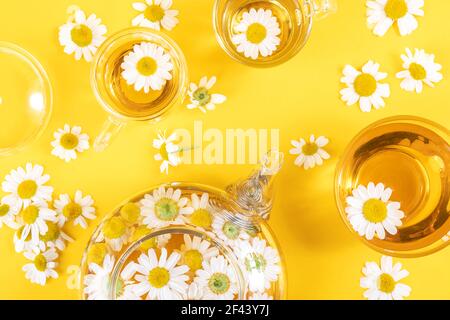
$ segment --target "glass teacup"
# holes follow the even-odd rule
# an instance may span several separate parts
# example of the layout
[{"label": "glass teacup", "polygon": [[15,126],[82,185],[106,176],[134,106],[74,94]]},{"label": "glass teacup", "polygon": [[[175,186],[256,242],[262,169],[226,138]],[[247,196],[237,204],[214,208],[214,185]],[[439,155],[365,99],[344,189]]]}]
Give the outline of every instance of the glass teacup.
[{"label": "glass teacup", "polygon": [[[154,30],[143,28],[130,28],[117,33],[106,40],[99,49],[95,57],[91,72],[91,85],[98,101],[109,115],[108,119],[105,123],[102,131],[96,139],[94,145],[95,151],[103,151],[109,144],[112,139],[126,123],[131,121],[148,122],[158,122],[173,106],[181,104],[186,95],[188,84],[188,76],[187,65],[183,53],[176,43],[166,35]],[[168,54],[173,67],[171,71],[171,80],[166,81],[160,90],[137,90],[135,86],[129,83],[123,75],[123,65],[125,57],[135,50],[135,46],[143,44],[155,44],[164,50],[164,54]],[[151,67],[148,63],[145,67]]]},{"label": "glass teacup", "polygon": [[313,18],[322,18],[337,10],[337,0],[216,0],[213,15],[215,31],[219,43],[228,55],[241,63],[255,67],[271,67],[285,62],[297,54],[305,45],[311,33]]},{"label": "glass teacup", "polygon": [[[426,255],[441,249],[449,243],[450,237],[450,132],[447,128],[422,118],[406,116],[390,118],[377,122],[361,132],[349,145],[337,168],[335,187],[336,200],[342,217],[348,228],[372,248],[385,254],[403,257],[414,257]],[[346,197],[355,196],[353,192],[359,185],[366,186],[371,182],[376,185],[380,183],[393,191],[389,201],[400,202],[400,209],[404,215],[395,235],[385,231],[385,238],[381,239],[376,234],[371,241],[363,236],[359,236],[348,216],[355,213],[346,208],[350,206]],[[367,211],[365,205],[368,201],[362,206],[362,212],[367,221],[371,221],[376,213]],[[369,191],[369,197],[376,191]],[[386,218],[382,223],[386,223]]]}]

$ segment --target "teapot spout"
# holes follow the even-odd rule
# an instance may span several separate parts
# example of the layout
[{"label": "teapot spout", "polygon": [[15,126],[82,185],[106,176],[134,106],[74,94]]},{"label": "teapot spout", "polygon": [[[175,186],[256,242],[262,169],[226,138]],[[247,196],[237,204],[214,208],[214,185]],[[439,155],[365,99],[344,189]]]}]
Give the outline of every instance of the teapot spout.
[{"label": "teapot spout", "polygon": [[273,203],[274,192],[273,187],[274,181],[283,164],[284,158],[284,154],[277,151],[271,151],[265,155],[257,169],[247,178],[229,186],[227,190],[238,206],[248,215],[257,215],[266,221],[269,217]]}]

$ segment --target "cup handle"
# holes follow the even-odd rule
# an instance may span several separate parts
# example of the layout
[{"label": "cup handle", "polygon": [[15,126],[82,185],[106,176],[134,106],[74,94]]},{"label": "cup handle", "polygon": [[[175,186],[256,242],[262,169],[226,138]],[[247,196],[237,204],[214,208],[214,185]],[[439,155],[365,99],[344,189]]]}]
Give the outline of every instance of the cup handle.
[{"label": "cup handle", "polygon": [[311,8],[311,12],[315,19],[320,20],[327,17],[329,15],[337,12],[337,6],[338,8],[337,0],[308,0],[310,1],[306,1],[310,4]]},{"label": "cup handle", "polygon": [[123,127],[125,123],[119,120],[109,117],[105,122],[103,126],[102,130],[95,140],[94,145],[94,150],[97,152],[102,152],[108,147],[111,142],[117,135]]}]

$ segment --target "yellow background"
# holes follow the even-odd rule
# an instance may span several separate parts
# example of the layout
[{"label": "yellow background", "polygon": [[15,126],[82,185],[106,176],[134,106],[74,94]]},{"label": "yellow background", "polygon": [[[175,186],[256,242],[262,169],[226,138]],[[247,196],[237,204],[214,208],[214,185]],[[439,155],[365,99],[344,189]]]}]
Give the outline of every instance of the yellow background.
[{"label": "yellow background", "polygon": [[[89,84],[89,63],[75,61],[73,57],[65,55],[58,43],[58,27],[66,21],[66,8],[74,2],[65,0],[21,1],[2,1],[0,13],[0,39],[19,44],[34,54],[48,71],[54,90],[54,111],[50,124],[41,139],[21,154],[0,159],[0,177],[4,177],[10,170],[29,161],[44,165],[56,193],[73,193],[79,188],[95,198],[99,218],[86,230],[75,228],[69,231],[77,239],[62,255],[59,280],[53,280],[44,288],[28,283],[21,269],[27,260],[13,250],[13,232],[5,228],[0,231],[0,298],[78,299],[78,292],[66,288],[68,266],[78,264],[87,241],[101,218],[128,196],[159,183],[178,180],[199,182],[221,187],[248,173],[250,166],[183,166],[171,170],[169,177],[160,173],[151,144],[159,129],[192,128],[195,120],[203,120],[205,128],[280,128],[282,149],[288,153],[291,140],[313,134],[329,136],[331,142],[327,149],[333,157],[322,167],[309,171],[294,166],[294,157],[288,155],[285,167],[280,176],[276,204],[270,223],[278,238],[286,259],[289,280],[288,291],[290,299],[361,299],[363,290],[359,286],[361,269],[366,261],[379,260],[380,255],[366,247],[350,234],[340,219],[333,198],[333,179],[335,166],[346,145],[354,135],[370,123],[388,116],[407,114],[425,117],[449,127],[450,123],[448,67],[450,63],[450,43],[445,33],[449,28],[450,0],[426,1],[424,18],[419,19],[420,26],[411,36],[401,37],[392,29],[382,38],[375,37],[366,26],[364,0],[340,0],[338,14],[314,24],[312,36],[308,44],[295,58],[281,66],[265,70],[252,69],[232,61],[217,44],[212,26],[213,0],[174,0],[174,7],[180,11],[180,23],[170,34],[179,44],[187,57],[192,81],[198,81],[202,75],[217,75],[218,81],[215,90],[228,96],[228,101],[213,112],[204,115],[181,106],[159,125],[129,125],[106,152],[98,154],[91,150],[83,154],[75,161],[68,164],[50,155],[53,132],[67,123],[80,126],[94,139],[106,117],[94,97]],[[370,58],[382,64],[382,71],[388,72],[392,93],[384,109],[364,115],[357,106],[347,107],[339,99],[341,70],[346,63],[359,67]],[[404,281],[412,287],[411,299],[450,298],[449,250],[444,250],[431,256],[402,261],[410,276]],[[436,54],[437,61],[444,66],[444,80],[434,89],[427,88],[419,95],[402,91],[394,75],[401,67],[400,55],[406,47],[417,47]],[[108,28],[109,35],[130,25],[136,13],[131,6],[132,0],[79,0],[77,4],[89,14],[96,13]]]}]

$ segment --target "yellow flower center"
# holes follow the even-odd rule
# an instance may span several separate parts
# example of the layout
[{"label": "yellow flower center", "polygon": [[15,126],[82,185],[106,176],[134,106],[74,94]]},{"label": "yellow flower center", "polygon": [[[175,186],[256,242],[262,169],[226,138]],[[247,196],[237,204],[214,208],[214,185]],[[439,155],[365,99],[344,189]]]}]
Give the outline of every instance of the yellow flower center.
[{"label": "yellow flower center", "polygon": [[67,134],[62,135],[60,141],[61,146],[65,149],[67,150],[71,150],[75,149],[78,145],[79,144],[79,140],[77,136],[75,134],[69,133],[65,133]]},{"label": "yellow flower center", "polygon": [[82,24],[73,28],[71,32],[71,36],[72,40],[77,46],[81,47],[85,47],[89,46],[92,42],[93,38],[93,35],[92,30],[86,25]]},{"label": "yellow flower center", "polygon": [[211,227],[213,218],[212,219],[212,215],[208,210],[202,209],[198,209],[192,213],[191,218],[191,222],[195,225],[206,229]]},{"label": "yellow flower center", "polygon": [[377,85],[376,79],[371,75],[369,74],[363,73],[359,75],[355,78],[354,84],[354,88],[356,92],[359,96],[367,97],[372,95],[376,91]]},{"label": "yellow flower center", "polygon": [[[134,243],[135,242],[138,241],[152,232],[147,226],[139,226],[134,232],[132,239]],[[148,251],[150,249],[155,249],[157,246],[157,239],[158,238],[154,237],[148,240],[147,240],[141,244],[140,249],[140,250],[144,251]]]},{"label": "yellow flower center", "polygon": [[148,276],[148,280],[152,287],[159,289],[162,288],[167,285],[170,279],[170,275],[167,269],[159,267],[157,267],[150,271],[150,272]]},{"label": "yellow flower center", "polygon": [[155,23],[160,21],[164,18],[165,14],[164,10],[158,5],[149,5],[144,12],[144,15],[146,19],[150,21]]},{"label": "yellow flower center", "polygon": [[412,77],[416,80],[423,80],[426,78],[427,74],[427,73],[425,69],[422,65],[415,63],[411,63],[409,69],[409,71]]},{"label": "yellow flower center", "polygon": [[45,257],[41,254],[40,254],[36,256],[34,260],[34,264],[35,266],[38,271],[43,272],[46,270],[47,265],[47,261]]},{"label": "yellow flower center", "polygon": [[408,8],[406,3],[405,0],[388,0],[385,6],[385,12],[388,17],[394,20],[397,20],[405,16],[408,11]]},{"label": "yellow flower center", "polygon": [[47,222],[48,230],[44,235],[40,235],[40,239],[44,242],[50,242],[55,241],[59,238],[60,234],[60,229],[57,224],[56,224],[52,222]]},{"label": "yellow flower center", "polygon": [[38,188],[38,186],[36,182],[32,180],[26,180],[19,184],[17,191],[18,194],[21,199],[29,199],[33,197],[36,193]]},{"label": "yellow flower center", "polygon": [[364,203],[362,211],[364,216],[369,222],[374,223],[379,223],[385,220],[387,216],[387,209],[386,205],[383,201],[376,199],[370,199]]},{"label": "yellow flower center", "polygon": [[39,215],[39,209],[35,206],[32,205],[26,208],[21,212],[21,216],[25,224],[28,225],[34,224],[37,219]]},{"label": "yellow flower center", "polygon": [[231,222],[227,222],[225,223],[224,224],[222,230],[225,236],[230,239],[232,240],[236,240],[239,237],[241,229],[233,223]]},{"label": "yellow flower center", "polygon": [[128,203],[121,208],[120,213],[121,217],[126,221],[130,223],[136,223],[140,216],[140,209],[138,205],[134,203]]},{"label": "yellow flower center", "polygon": [[171,199],[167,198],[161,198],[155,205],[155,214],[160,220],[167,221],[173,221],[178,217],[179,213],[179,208],[177,202]]},{"label": "yellow flower center", "polygon": [[252,23],[247,29],[246,36],[248,41],[254,44],[258,44],[262,42],[266,37],[267,35],[267,31],[266,27],[259,23]]},{"label": "yellow flower center", "polygon": [[103,226],[102,231],[106,238],[113,239],[117,239],[121,237],[125,234],[126,230],[126,226],[123,220],[119,217],[114,217],[105,222]]},{"label": "yellow flower center", "polygon": [[139,73],[144,76],[150,76],[154,74],[156,72],[157,68],[157,63],[154,58],[149,57],[145,57],[138,61],[138,62],[136,67]]},{"label": "yellow flower center", "polygon": [[199,87],[193,94],[193,98],[202,106],[204,106],[210,103],[212,97],[211,96],[207,88]]},{"label": "yellow flower center", "polygon": [[0,206],[0,217],[2,217],[6,215],[6,213],[7,215],[10,209],[10,206],[6,204],[4,204]]},{"label": "yellow flower center", "polygon": [[105,257],[108,252],[107,244],[103,243],[97,243],[92,245],[89,249],[87,254],[87,258],[88,264],[93,263],[97,264],[98,265],[102,265]]},{"label": "yellow flower center", "polygon": [[74,202],[70,202],[70,203],[66,205],[63,209],[63,215],[68,219],[75,219],[81,215],[82,213],[82,207],[78,204]]},{"label": "yellow flower center", "polygon": [[378,280],[378,286],[379,290],[385,293],[391,293],[394,291],[396,283],[392,276],[388,274],[384,273],[382,274],[381,274]]},{"label": "yellow flower center", "polygon": [[309,156],[315,155],[319,149],[318,145],[315,143],[307,143],[303,146],[302,150],[303,154]]},{"label": "yellow flower center", "polygon": [[226,274],[220,273],[214,273],[210,278],[208,282],[208,286],[211,291],[212,292],[217,295],[221,295],[226,293],[230,288],[231,283],[229,278]]},{"label": "yellow flower center", "polygon": [[183,256],[183,263],[189,267],[191,271],[196,271],[202,268],[203,259],[203,255],[197,250],[190,250],[185,252]]}]

